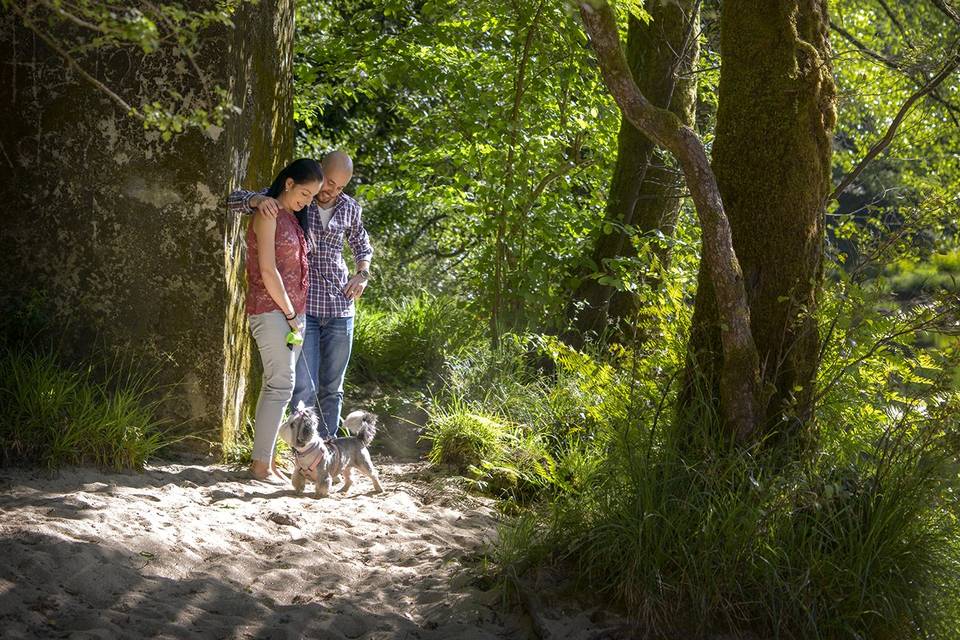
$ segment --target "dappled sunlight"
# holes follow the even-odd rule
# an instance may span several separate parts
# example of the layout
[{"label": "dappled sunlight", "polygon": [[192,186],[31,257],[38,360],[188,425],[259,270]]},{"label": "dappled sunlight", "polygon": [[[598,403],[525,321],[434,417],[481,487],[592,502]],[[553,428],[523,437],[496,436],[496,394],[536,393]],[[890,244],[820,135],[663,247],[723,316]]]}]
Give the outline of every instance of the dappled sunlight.
[{"label": "dappled sunlight", "polygon": [[499,594],[470,586],[479,555],[495,535],[495,518],[488,501],[461,496],[458,508],[441,499],[423,500],[418,484],[423,464],[384,464],[379,467],[388,492],[374,496],[366,479],[359,480],[348,495],[335,494],[324,500],[294,495],[291,488],[250,481],[223,467],[168,465],[150,467],[141,475],[102,474],[93,470],[69,469],[53,477],[26,471],[8,471],[2,478],[5,519],[0,538],[0,552],[6,560],[0,572],[0,614],[9,633],[36,637],[67,630],[142,637],[199,633],[209,637],[244,637],[264,633],[307,634],[330,638],[370,636],[456,637],[470,629],[487,633],[476,637],[505,637],[517,632],[519,620],[496,609]]}]

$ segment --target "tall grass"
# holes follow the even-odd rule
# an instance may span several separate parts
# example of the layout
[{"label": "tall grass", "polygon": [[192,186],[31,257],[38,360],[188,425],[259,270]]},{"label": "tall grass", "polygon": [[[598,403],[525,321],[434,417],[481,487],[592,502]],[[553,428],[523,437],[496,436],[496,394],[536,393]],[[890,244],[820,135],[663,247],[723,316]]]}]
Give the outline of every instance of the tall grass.
[{"label": "tall grass", "polygon": [[350,373],[352,380],[382,382],[404,385],[425,382],[440,371],[446,358],[472,346],[480,337],[484,325],[458,299],[422,293],[415,297],[396,302],[390,302],[379,308],[360,306],[356,320]]},{"label": "tall grass", "polygon": [[149,457],[167,444],[160,421],[155,416],[156,401],[150,399],[155,391],[147,377],[133,374],[128,368],[120,366],[108,373],[106,379],[97,376],[91,368],[71,368],[62,366],[52,350],[13,346],[0,348],[0,449],[5,463],[38,464],[50,468],[74,464],[89,464],[116,469],[141,469]]},{"label": "tall grass", "polygon": [[[679,360],[652,347],[640,357],[623,354],[603,362],[543,338],[509,341],[498,351],[481,350],[449,363],[444,394],[436,397],[426,435],[432,440],[431,460],[453,464],[484,489],[527,507],[513,523],[506,525],[493,556],[506,583],[516,585],[525,570],[541,561],[565,565],[585,591],[622,606],[637,624],[637,636],[703,638],[715,633],[754,633],[763,638],[806,639],[960,638],[960,539],[956,460],[960,403],[945,370],[923,354],[897,359],[889,354],[871,354],[871,337],[862,333],[855,340],[843,335],[837,365],[823,368],[825,383],[847,369],[841,357],[857,365],[821,399],[819,444],[793,463],[711,439],[724,432],[718,424],[684,424],[666,414],[677,394],[669,372]],[[531,368],[528,352],[535,346],[556,365],[550,376]],[[899,319],[867,324],[880,337],[888,335]],[[505,469],[521,480],[507,485],[490,471]],[[514,454],[518,443],[531,443],[523,455]]]},{"label": "tall grass", "polygon": [[[607,433],[597,422],[623,413],[624,379],[612,366],[603,365],[562,345],[554,337],[506,335],[496,350],[483,346],[448,361],[444,376],[444,387],[433,399],[423,437],[432,444],[428,458],[436,464],[449,465],[474,480],[480,489],[523,503],[557,492],[571,491],[580,482],[584,469],[594,466],[598,459],[585,453],[599,448]],[[545,357],[554,358],[554,374],[546,377],[533,364]]]},{"label": "tall grass", "polygon": [[[561,494],[550,502],[541,518],[546,525],[539,540],[528,541],[528,553],[569,563],[583,588],[623,604],[642,630],[654,637],[705,637],[711,633],[751,630],[766,638],[957,638],[956,599],[960,582],[960,543],[950,471],[950,457],[940,443],[879,444],[854,464],[825,459],[771,472],[768,462],[729,447],[711,458],[685,457],[680,439],[667,430],[651,440],[637,435],[618,438],[578,494]],[[516,550],[501,555],[516,557]]]},{"label": "tall grass", "polygon": [[551,484],[556,463],[551,453],[547,438],[542,434],[472,410],[469,404],[455,400],[450,404],[436,410],[430,415],[423,437],[433,442],[428,457],[434,464],[451,466],[472,479],[479,489],[497,495],[523,501],[538,495]]}]

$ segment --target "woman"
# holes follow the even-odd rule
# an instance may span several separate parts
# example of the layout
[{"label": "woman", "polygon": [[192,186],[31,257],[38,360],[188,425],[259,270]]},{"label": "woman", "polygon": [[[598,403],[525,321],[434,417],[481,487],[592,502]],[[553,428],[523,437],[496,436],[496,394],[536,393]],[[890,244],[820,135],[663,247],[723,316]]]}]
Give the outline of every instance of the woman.
[{"label": "woman", "polygon": [[246,307],[251,329],[259,350],[263,366],[262,386],[256,410],[253,456],[250,472],[255,479],[282,482],[287,480],[275,466],[274,449],[283,411],[292,396],[296,363],[300,356],[308,277],[307,246],[303,232],[294,214],[302,210],[312,201],[323,185],[323,173],[320,164],[311,159],[298,159],[282,170],[266,194],[279,202],[281,209],[275,219],[257,214],[247,229],[247,268],[248,286]]}]

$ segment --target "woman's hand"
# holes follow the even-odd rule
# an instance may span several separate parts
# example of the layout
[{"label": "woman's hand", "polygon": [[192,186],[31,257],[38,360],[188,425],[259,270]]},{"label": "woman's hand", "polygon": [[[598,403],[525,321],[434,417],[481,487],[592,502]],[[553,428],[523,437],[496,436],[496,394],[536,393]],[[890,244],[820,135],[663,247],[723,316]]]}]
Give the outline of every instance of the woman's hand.
[{"label": "woman's hand", "polygon": [[302,322],[299,316],[295,316],[291,319],[287,319],[288,324],[293,331],[302,335],[304,327]]}]

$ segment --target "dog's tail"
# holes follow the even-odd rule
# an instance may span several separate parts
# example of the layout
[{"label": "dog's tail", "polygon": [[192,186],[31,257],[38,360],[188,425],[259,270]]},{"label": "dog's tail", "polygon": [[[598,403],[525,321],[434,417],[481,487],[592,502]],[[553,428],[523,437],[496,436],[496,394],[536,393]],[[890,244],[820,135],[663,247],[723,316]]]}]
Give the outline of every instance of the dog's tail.
[{"label": "dog's tail", "polygon": [[369,413],[365,413],[362,419],[361,425],[355,436],[362,442],[364,446],[369,446],[376,434],[377,429],[376,424],[376,417]]}]

